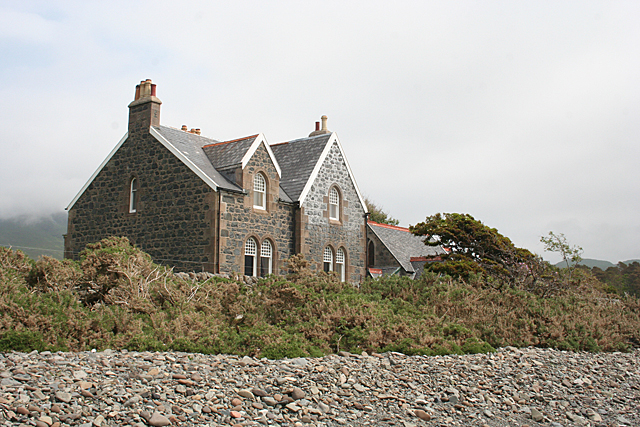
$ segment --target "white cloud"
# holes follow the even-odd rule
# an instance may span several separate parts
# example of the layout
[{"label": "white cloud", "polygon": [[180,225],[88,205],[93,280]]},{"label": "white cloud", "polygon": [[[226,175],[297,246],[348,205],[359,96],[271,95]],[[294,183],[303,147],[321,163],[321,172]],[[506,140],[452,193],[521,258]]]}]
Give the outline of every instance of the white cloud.
[{"label": "white cloud", "polygon": [[635,242],[640,237],[638,145],[640,105],[639,6],[635,3],[581,2],[525,3],[483,2],[326,2],[321,4],[290,1],[262,2],[54,2],[44,4],[25,2],[4,6],[0,14],[0,54],[14,59],[0,64],[0,146],[4,152],[0,165],[0,205],[0,216],[59,209],[66,205],[125,132],[128,110],[136,82],[152,77],[163,101],[161,122],[173,126],[200,127],[207,136],[226,140],[262,131],[272,143],[307,135],[322,114],[329,115],[329,127],[339,134],[361,189],[405,224],[415,223],[436,212],[467,212],[510,237],[519,245],[540,252],[539,236],[551,230],[563,233],[585,248],[585,256],[616,260],[639,257]]}]

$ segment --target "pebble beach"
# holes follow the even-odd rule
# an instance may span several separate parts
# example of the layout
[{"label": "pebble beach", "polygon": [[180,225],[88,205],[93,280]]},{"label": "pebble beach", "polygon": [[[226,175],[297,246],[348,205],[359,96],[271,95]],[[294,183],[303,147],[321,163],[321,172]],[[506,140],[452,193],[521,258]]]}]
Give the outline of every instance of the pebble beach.
[{"label": "pebble beach", "polygon": [[323,357],[273,360],[227,355],[210,355],[170,352],[91,351],[78,353],[0,353],[0,425],[49,427],[70,426],[94,427],[113,426],[319,426],[522,426],[640,426],[640,349],[630,353],[577,353],[547,349],[506,347],[488,354],[437,356],[408,356],[398,353],[354,355],[344,352]]}]

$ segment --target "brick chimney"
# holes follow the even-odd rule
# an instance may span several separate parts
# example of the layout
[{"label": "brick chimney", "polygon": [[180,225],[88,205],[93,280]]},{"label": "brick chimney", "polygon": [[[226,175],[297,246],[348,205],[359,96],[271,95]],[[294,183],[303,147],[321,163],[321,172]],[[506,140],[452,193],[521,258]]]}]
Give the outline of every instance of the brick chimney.
[{"label": "brick chimney", "polygon": [[139,132],[148,132],[150,126],[159,126],[160,122],[160,106],[162,102],[156,97],[156,85],[152,83],[151,78],[140,82],[136,87],[135,98],[129,105],[129,121],[128,130],[130,135]]}]

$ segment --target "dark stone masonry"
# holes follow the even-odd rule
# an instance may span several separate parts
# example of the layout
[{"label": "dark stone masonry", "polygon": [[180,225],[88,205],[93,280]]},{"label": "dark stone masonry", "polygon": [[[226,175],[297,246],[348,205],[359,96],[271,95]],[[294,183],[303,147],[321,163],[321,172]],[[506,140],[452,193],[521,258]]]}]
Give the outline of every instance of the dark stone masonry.
[{"label": "dark stone masonry", "polygon": [[[307,138],[286,142],[279,161],[261,134],[224,142],[200,136],[200,129],[177,129],[160,125],[160,100],[156,97],[154,84],[147,80],[137,85],[135,99],[129,106],[129,132],[69,206],[68,230],[65,239],[65,257],[77,258],[86,245],[111,236],[124,236],[159,263],[173,266],[178,271],[222,273],[243,273],[255,276],[271,271],[276,274],[286,274],[286,259],[295,254],[303,254],[315,271],[325,269],[324,252],[330,249],[333,258],[330,270],[336,271],[344,266],[344,281],[359,283],[365,278],[366,240],[365,208],[336,135],[326,129],[326,116],[322,127]],[[329,215],[331,191],[338,195],[338,215]]]}]

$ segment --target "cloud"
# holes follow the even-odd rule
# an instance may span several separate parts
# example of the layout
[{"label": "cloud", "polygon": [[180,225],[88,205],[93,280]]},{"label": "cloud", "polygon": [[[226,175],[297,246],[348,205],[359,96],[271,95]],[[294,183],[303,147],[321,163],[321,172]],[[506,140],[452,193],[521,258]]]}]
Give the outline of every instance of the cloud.
[{"label": "cloud", "polygon": [[551,230],[563,233],[585,249],[585,256],[616,260],[637,257],[640,170],[637,166],[640,105],[639,6],[634,3],[585,2],[581,3],[427,2],[328,2],[317,4],[290,1],[260,2],[54,2],[45,4],[25,2],[9,4],[0,12],[0,54],[11,59],[0,64],[0,142],[3,152],[0,167],[0,218],[30,212],[55,211],[65,207],[126,131],[128,106],[137,82],[152,77],[163,101],[161,123],[174,126],[200,127],[207,136],[227,140],[263,131],[271,144],[307,135],[322,114],[329,115],[329,128],[338,132],[361,190],[407,226],[437,212],[467,212],[510,237],[518,245],[540,252],[539,237]]}]

